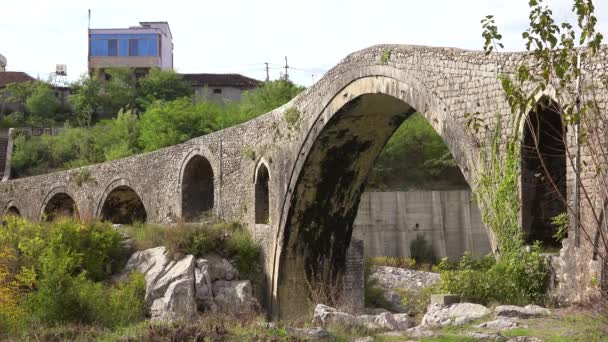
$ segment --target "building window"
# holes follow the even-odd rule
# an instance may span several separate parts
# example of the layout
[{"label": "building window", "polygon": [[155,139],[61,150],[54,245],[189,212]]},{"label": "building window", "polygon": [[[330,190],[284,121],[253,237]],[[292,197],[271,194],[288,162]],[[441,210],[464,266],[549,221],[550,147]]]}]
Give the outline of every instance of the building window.
[{"label": "building window", "polygon": [[117,56],[118,54],[118,40],[116,39],[111,39],[109,40],[108,41],[108,56]]},{"label": "building window", "polygon": [[218,88],[214,88],[213,90],[213,94],[222,94],[222,89]]},{"label": "building window", "polygon": [[129,39],[128,42],[128,55],[131,56],[138,56],[138,44],[139,40],[135,39]]}]

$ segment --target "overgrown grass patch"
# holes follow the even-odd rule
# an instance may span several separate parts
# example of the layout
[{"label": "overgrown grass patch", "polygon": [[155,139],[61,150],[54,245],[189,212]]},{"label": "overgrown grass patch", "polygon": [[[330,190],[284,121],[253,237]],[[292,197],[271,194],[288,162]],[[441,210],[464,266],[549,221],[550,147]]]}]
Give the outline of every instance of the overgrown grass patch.
[{"label": "overgrown grass patch", "polygon": [[206,224],[181,224],[174,226],[167,226],[144,224],[122,227],[125,233],[132,238],[137,250],[143,250],[159,246],[165,246],[172,257],[177,259],[189,254],[200,257],[213,253],[234,261],[239,271],[243,275],[255,276],[260,257],[260,246],[254,242],[249,232],[239,224],[235,223],[214,222]]}]

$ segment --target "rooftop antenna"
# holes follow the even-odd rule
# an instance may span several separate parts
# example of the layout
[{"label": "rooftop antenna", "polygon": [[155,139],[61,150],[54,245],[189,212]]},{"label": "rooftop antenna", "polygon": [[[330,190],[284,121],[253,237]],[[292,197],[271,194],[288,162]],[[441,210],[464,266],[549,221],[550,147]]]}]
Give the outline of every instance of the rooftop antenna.
[{"label": "rooftop antenna", "polygon": [[91,9],[88,9],[88,29],[90,30],[91,13]]}]

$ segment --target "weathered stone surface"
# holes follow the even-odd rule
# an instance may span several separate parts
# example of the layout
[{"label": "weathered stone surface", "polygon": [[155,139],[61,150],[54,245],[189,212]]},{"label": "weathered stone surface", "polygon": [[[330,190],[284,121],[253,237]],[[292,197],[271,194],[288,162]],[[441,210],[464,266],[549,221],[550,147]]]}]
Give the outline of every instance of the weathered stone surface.
[{"label": "weathered stone surface", "polygon": [[256,311],[258,305],[256,299],[253,297],[251,284],[249,280],[243,280],[241,281],[226,281],[222,283],[222,286],[215,287],[215,284],[219,282],[217,280],[214,284],[214,302],[217,306],[219,311],[231,313],[239,313],[239,314],[252,312]]},{"label": "weathered stone surface", "polygon": [[148,295],[152,298],[157,298],[163,295],[171,283],[177,282],[183,279],[187,279],[188,281],[193,283],[194,279],[194,268],[195,270],[194,258],[191,254],[176,262],[169,262],[166,266],[163,275],[158,278],[153,284]]},{"label": "weathered stone surface", "polygon": [[313,316],[312,322],[313,326],[326,326],[327,324],[334,323],[340,324],[351,325],[355,323],[355,317],[352,315],[347,313],[341,312],[336,309],[326,305],[322,304],[317,304],[314,311]]},{"label": "weathered stone surface", "polygon": [[190,320],[196,317],[197,311],[196,303],[194,299],[193,276],[189,277],[184,277],[178,280],[171,282],[167,288],[163,297],[158,298],[153,301],[150,311],[152,320]]},{"label": "weathered stone surface", "polygon": [[326,326],[327,324],[334,323],[353,326],[355,325],[364,326],[371,329],[394,330],[405,330],[415,325],[415,319],[406,314],[393,314],[389,312],[385,312],[378,315],[359,315],[357,316],[342,312],[334,308],[319,303],[315,308],[313,319],[313,325],[320,326]]},{"label": "weathered stone surface", "polygon": [[434,337],[438,335],[427,326],[424,326],[420,325],[422,326],[417,326],[406,330],[406,332],[407,336],[416,338],[429,337]]},{"label": "weathered stone surface", "polygon": [[[209,274],[207,265],[206,264],[202,266],[202,269],[198,267],[194,269],[195,279],[194,283],[195,289],[195,298],[197,302],[199,308],[206,310],[217,310],[214,304],[211,280]],[[196,265],[199,265],[198,261]]]},{"label": "weathered stone surface", "polygon": [[287,330],[290,335],[300,338],[313,341],[322,340],[326,339],[330,337],[330,335],[327,331],[322,328],[317,327],[307,328],[296,328],[288,327]]},{"label": "weathered stone surface", "polygon": [[206,256],[205,258],[208,264],[209,274],[212,281],[219,280],[232,280],[237,279],[239,275],[237,270],[227,259],[221,258],[217,256],[212,255],[210,256]]},{"label": "weathered stone surface", "polygon": [[491,313],[489,309],[482,305],[470,303],[459,303],[448,305],[432,304],[428,306],[427,311],[422,320],[422,325],[433,326],[458,325],[462,325],[483,317]]},{"label": "weathered stone surface", "polygon": [[507,330],[516,328],[520,327],[527,328],[527,325],[523,325],[512,319],[507,318],[501,317],[495,320],[481,323],[474,327],[481,328],[486,328],[500,330]]},{"label": "weathered stone surface", "polygon": [[391,305],[390,309],[395,312],[405,313],[410,309],[403,305],[403,300],[402,295],[396,290],[407,290],[415,293],[426,287],[433,285],[439,281],[439,274],[430,272],[418,271],[400,268],[384,266],[373,266],[371,277],[378,281],[378,285],[383,288],[385,298]]},{"label": "weathered stone surface", "polygon": [[496,317],[509,317],[526,319],[526,318],[547,316],[550,315],[550,310],[541,307],[537,305],[527,305],[523,307],[511,305],[500,305],[502,306],[497,306],[494,310]]},{"label": "weathered stone surface", "polygon": [[501,333],[491,332],[472,332],[467,335],[468,336],[475,339],[485,341],[507,341],[507,338],[500,334]]},{"label": "weathered stone surface", "polygon": [[431,297],[431,304],[435,304],[448,305],[461,302],[460,301],[460,296],[456,295],[448,294],[432,294]]}]

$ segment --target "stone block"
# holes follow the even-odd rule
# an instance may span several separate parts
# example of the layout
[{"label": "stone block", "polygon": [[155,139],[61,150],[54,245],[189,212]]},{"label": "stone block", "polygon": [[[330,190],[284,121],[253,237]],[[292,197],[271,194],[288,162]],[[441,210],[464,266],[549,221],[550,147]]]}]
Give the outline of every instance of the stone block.
[{"label": "stone block", "polygon": [[461,302],[460,301],[460,296],[451,294],[435,294],[431,295],[431,304],[435,304],[448,305]]}]

